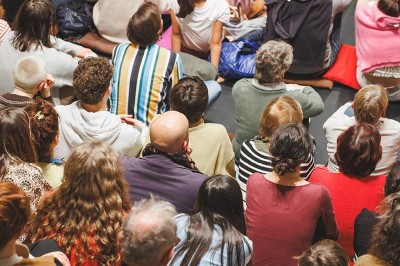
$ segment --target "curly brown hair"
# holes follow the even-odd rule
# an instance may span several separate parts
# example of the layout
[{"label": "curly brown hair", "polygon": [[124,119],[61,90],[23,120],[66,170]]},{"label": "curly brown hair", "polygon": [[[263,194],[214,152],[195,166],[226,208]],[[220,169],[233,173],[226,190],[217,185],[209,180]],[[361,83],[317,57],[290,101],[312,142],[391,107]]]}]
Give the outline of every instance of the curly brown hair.
[{"label": "curly brown hair", "polygon": [[117,236],[121,229],[124,213],[130,209],[130,203],[127,191],[127,185],[124,179],[117,155],[108,144],[98,141],[89,141],[78,146],[71,154],[65,164],[63,182],[58,190],[44,199],[31,220],[28,235],[32,242],[47,238],[56,240],[63,251],[69,258],[74,250],[78,266],[88,260],[92,262],[96,261],[100,265],[106,265],[115,264],[120,261],[120,247]]},{"label": "curly brown hair", "polygon": [[100,102],[103,98],[110,83],[113,73],[113,66],[109,62],[107,58],[103,57],[90,57],[80,60],[78,65],[74,71],[73,76],[73,85],[76,96],[84,103],[91,104],[96,104]]}]

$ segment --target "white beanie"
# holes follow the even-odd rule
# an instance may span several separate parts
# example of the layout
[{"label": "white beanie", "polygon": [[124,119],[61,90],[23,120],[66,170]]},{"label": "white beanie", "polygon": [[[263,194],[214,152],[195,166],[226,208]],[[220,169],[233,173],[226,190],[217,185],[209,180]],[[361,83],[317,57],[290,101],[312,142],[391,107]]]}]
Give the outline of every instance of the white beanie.
[{"label": "white beanie", "polygon": [[14,79],[14,84],[16,88],[25,92],[30,93],[34,93],[37,87],[40,83],[44,81],[47,75],[46,66],[44,60],[39,57],[35,56],[28,56],[30,57],[25,57],[21,59],[17,62],[15,67],[13,71]]}]

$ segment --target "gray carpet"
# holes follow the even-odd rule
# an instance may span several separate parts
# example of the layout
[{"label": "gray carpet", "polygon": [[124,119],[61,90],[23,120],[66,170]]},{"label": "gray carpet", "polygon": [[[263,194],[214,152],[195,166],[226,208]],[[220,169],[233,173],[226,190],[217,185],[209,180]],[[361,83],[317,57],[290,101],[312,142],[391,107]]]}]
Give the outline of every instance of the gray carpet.
[{"label": "gray carpet", "polygon": [[[318,116],[311,119],[311,123],[309,129],[310,132],[316,140],[317,144],[317,148],[315,156],[316,163],[321,164],[325,164],[328,158],[326,150],[326,142],[324,133],[322,127],[325,121],[341,106],[345,103],[352,100],[356,91],[341,84],[335,84],[332,90],[315,88],[320,95],[324,102],[325,106],[324,112]],[[223,124],[230,133],[234,133],[236,129],[234,114],[234,108],[231,91],[234,82],[225,82],[222,86],[222,95],[209,109],[205,117],[207,121]],[[352,3],[344,13],[342,19],[342,24],[340,40],[343,43],[354,45],[354,13],[356,2],[355,0]],[[390,103],[387,112],[387,117],[400,121],[400,102]]]}]

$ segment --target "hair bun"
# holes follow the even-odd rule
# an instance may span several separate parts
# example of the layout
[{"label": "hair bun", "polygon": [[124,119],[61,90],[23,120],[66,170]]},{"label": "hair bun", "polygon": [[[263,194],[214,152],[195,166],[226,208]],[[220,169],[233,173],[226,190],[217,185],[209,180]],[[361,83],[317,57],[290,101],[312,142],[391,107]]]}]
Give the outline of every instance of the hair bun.
[{"label": "hair bun", "polygon": [[272,158],[273,166],[274,164],[273,170],[281,176],[282,176],[288,172],[294,172],[296,167],[296,163],[294,160],[287,158],[282,159],[278,157],[274,157]]}]

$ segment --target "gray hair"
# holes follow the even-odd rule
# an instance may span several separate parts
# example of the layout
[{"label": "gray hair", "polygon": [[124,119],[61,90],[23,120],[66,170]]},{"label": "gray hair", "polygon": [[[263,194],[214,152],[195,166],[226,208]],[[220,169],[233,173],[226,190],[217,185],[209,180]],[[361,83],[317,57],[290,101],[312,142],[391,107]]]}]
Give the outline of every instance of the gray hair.
[{"label": "gray hair", "polygon": [[172,248],[176,241],[176,225],[173,217],[177,214],[175,208],[171,203],[153,198],[136,202],[123,225],[123,254],[124,260],[127,265],[158,265],[169,249]]},{"label": "gray hair", "polygon": [[255,73],[254,78],[258,80],[260,84],[265,83],[274,83],[283,81],[285,72],[287,71],[292,63],[293,59],[293,49],[291,45],[286,43],[283,41],[279,41],[271,40],[261,46],[257,52],[255,58]]}]

